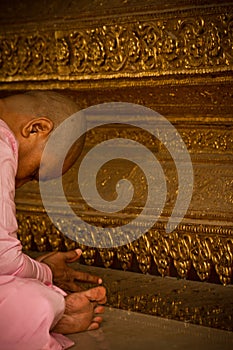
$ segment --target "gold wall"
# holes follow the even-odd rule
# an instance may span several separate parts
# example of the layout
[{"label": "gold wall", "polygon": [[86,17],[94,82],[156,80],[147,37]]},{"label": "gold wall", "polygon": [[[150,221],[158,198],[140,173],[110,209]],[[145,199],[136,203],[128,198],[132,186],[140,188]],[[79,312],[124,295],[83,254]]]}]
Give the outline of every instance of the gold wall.
[{"label": "gold wall", "polygon": [[[174,165],[161,143],[146,133],[140,133],[135,129],[116,128],[104,126],[87,133],[84,154],[100,141],[116,137],[129,137],[145,145],[153,152],[160,161],[167,179],[168,195],[161,218],[148,233],[136,241],[120,248],[98,249],[83,246],[83,262],[87,264],[160,274],[227,284],[232,283],[233,249],[233,165],[233,91],[232,87],[233,73],[233,6],[228,2],[221,1],[217,4],[212,1],[152,1],[123,0],[105,1],[51,1],[47,7],[38,1],[33,7],[26,0],[8,5],[0,4],[0,92],[1,96],[23,91],[38,89],[60,91],[77,101],[81,108],[105,102],[117,101],[136,103],[151,108],[166,117],[177,129],[182,137],[191,156],[194,172],[194,187],[192,199],[185,218],[171,234],[165,233],[165,224],[170,215],[176,200],[178,184]],[[26,250],[70,249],[79,245],[60,233],[50,222],[43,208],[37,183],[31,183],[16,192],[20,237]],[[65,175],[64,185],[66,194],[72,207],[89,223],[106,226],[125,223],[131,216],[136,216],[145,201],[146,189],[145,180],[139,170],[131,164],[124,165],[126,172],[125,176],[135,184],[135,198],[127,210],[116,219],[108,215],[100,215],[86,205],[73,184],[78,165]],[[105,167],[99,182],[106,197],[112,198],[113,185],[122,174],[122,164],[116,172],[117,164]],[[64,217],[68,231],[72,234],[75,229],[69,219]]]}]

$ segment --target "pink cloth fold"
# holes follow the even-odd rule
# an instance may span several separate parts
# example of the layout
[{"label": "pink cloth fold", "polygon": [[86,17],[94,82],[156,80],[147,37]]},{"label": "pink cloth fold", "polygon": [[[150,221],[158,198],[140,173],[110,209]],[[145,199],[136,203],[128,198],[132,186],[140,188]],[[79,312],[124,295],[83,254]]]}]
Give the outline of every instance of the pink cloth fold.
[{"label": "pink cloth fold", "polygon": [[45,285],[41,282],[35,279],[16,277],[18,276],[5,276],[0,276],[0,349],[7,350],[56,350],[67,349],[75,344],[63,335],[50,332],[51,329],[63,315],[65,303],[64,298],[57,288],[56,290]]},{"label": "pink cloth fold", "polygon": [[63,315],[65,306],[64,296],[66,295],[64,291],[52,285],[52,273],[50,269],[46,264],[34,260],[22,253],[22,246],[20,242],[17,238],[17,233],[18,227],[16,217],[16,210],[14,201],[15,193],[15,179],[18,163],[18,147],[17,142],[13,134],[4,121],[0,120],[0,348],[6,350],[57,350],[66,349],[73,345],[72,341],[60,334],[51,333],[50,330]]}]

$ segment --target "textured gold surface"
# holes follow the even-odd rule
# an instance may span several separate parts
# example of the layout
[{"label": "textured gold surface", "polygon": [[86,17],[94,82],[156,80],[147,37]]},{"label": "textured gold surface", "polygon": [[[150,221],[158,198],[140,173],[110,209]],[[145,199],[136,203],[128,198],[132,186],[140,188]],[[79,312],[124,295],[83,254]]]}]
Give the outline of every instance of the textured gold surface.
[{"label": "textured gold surface", "polygon": [[[232,76],[233,62],[233,7],[231,2],[223,2],[213,5],[212,1],[171,1],[163,2],[155,0],[107,1],[52,1],[45,9],[39,2],[32,6],[29,0],[17,2],[17,9],[0,4],[0,95],[4,96],[19,91],[38,89],[52,89],[63,92],[78,102],[81,108],[100,103],[114,101],[137,103],[153,109],[165,116],[179,131],[191,156],[194,169],[194,192],[187,215],[177,229],[169,235],[165,233],[164,225],[171,214],[176,199],[177,183],[176,170],[171,158],[159,141],[148,134],[132,128],[101,127],[88,133],[84,153],[101,141],[116,137],[127,137],[142,143],[152,151],[161,163],[167,179],[168,195],[161,219],[147,234],[137,241],[118,249],[100,250],[80,245],[62,235],[50,222],[43,210],[37,184],[31,183],[18,190],[16,198],[19,224],[19,234],[25,249],[41,251],[61,249],[71,249],[79,245],[83,250],[83,262],[89,265],[97,265],[171,276],[220,282],[224,284],[232,283],[233,249],[233,166],[233,101]],[[77,173],[77,167],[72,169],[64,178],[64,189],[70,204],[89,223],[112,226],[136,216],[145,202],[147,187],[143,174],[133,165],[116,162],[101,169],[98,180],[99,189],[105,198],[111,200],[114,195],[114,184],[122,176],[131,180],[135,186],[135,197],[127,209],[116,218],[101,216],[86,205],[73,181]],[[76,230],[64,213],[58,213],[66,222],[68,235],[73,236]],[[59,198],[53,198],[51,189],[51,200],[59,203]],[[83,223],[81,230],[87,230]]]},{"label": "textured gold surface", "polygon": [[[159,273],[163,276],[170,275],[173,265],[181,278],[191,278],[190,272],[191,266],[193,266],[200,280],[208,280],[213,266],[222,284],[227,284],[231,282],[232,275],[233,255],[233,229],[228,227],[210,226],[203,224],[199,225],[180,224],[178,229],[170,234],[166,234],[162,224],[156,224],[154,229],[150,229],[149,233],[129,245],[110,249],[99,249],[91,248],[76,243],[63,235],[52,226],[46,216],[35,214],[31,214],[27,217],[25,213],[19,213],[18,218],[20,224],[19,235],[20,239],[24,246],[25,250],[31,250],[35,249],[41,251],[61,249],[73,249],[79,246],[83,251],[83,262],[89,265],[93,265],[97,263],[105,267],[114,267],[114,264],[118,261],[122,269],[127,270],[133,269],[133,255],[136,259],[139,268],[142,273],[152,272],[152,264],[154,263]],[[69,234],[75,235],[73,231],[72,223],[68,218],[63,220],[65,223]],[[103,222],[102,218],[96,218],[97,223]],[[107,225],[108,221],[106,219],[104,225]],[[81,229],[85,231],[84,224]]]},{"label": "textured gold surface", "polygon": [[[96,18],[90,16],[89,20],[81,19],[79,14],[77,21],[71,20],[66,22],[56,19],[56,26],[47,20],[45,28],[37,23],[31,24],[26,14],[31,10],[24,12],[25,22],[23,27],[13,25],[9,28],[2,17],[2,27],[0,31],[0,81],[28,81],[32,80],[43,81],[48,79],[57,80],[81,81],[91,79],[103,79],[116,78],[168,76],[172,74],[188,74],[226,72],[232,71],[233,64],[232,43],[232,32],[233,22],[232,11],[233,7],[228,3],[224,6],[219,5],[204,4],[195,9],[195,2],[188,1],[183,3],[183,10],[173,3],[166,11],[158,11],[158,7],[152,5],[151,12],[143,13],[143,4],[127,15],[119,10],[118,18],[109,16]],[[114,4],[121,5],[124,9],[124,3],[115,0]],[[78,14],[79,1],[76,6],[74,13]],[[91,3],[98,8],[97,4]],[[136,2],[140,6],[140,1]]]},{"label": "textured gold surface", "polygon": [[[169,155],[159,141],[133,128],[128,129],[112,127],[104,127],[89,132],[86,139],[84,154],[101,141],[117,137],[128,137],[142,143],[154,153],[161,163],[167,179],[168,194],[161,221],[144,237],[131,245],[105,252],[83,246],[85,263],[91,265],[101,264],[106,267],[118,266],[124,269],[135,269],[135,265],[141,272],[158,273],[164,276],[176,273],[180,277],[219,281],[225,284],[232,283],[233,248],[232,213],[233,209],[232,190],[233,183],[232,152],[232,90],[231,84],[222,83],[221,90],[217,84],[213,86],[192,85],[184,87],[169,87],[144,89],[143,87],[122,89],[98,90],[92,92],[66,92],[84,106],[113,100],[116,95],[118,100],[129,98],[129,102],[140,103],[162,112],[174,124],[184,140],[192,158],[194,170],[194,188],[191,202],[183,223],[169,236],[165,234],[164,223],[170,215],[176,199],[177,183],[176,169]],[[83,202],[74,180],[78,170],[78,163],[64,178],[63,184],[65,192],[73,209],[89,223],[108,226],[120,225],[126,221],[125,214],[130,218],[136,216],[145,202],[147,193],[147,185],[142,173],[134,165],[115,161],[103,167],[99,173],[97,186],[105,199],[112,200],[115,192],[115,185],[120,178],[125,177],[133,182],[135,190],[134,199],[126,210],[116,218],[100,216]],[[41,226],[39,213],[34,217],[31,208],[34,204],[34,211],[42,211],[38,188],[34,182],[23,187],[17,194],[18,209],[27,213],[31,217],[27,224],[35,223],[37,235],[25,248],[42,250],[51,249],[71,249],[77,245],[54,230],[48,222]],[[75,237],[75,229],[69,219],[64,218],[69,236]],[[25,227],[21,238],[27,243],[29,230]],[[24,226],[24,215],[20,214],[19,223]],[[48,194],[53,199],[53,187]],[[87,230],[84,224],[80,230]],[[59,203],[59,199],[54,197],[54,201]]]}]

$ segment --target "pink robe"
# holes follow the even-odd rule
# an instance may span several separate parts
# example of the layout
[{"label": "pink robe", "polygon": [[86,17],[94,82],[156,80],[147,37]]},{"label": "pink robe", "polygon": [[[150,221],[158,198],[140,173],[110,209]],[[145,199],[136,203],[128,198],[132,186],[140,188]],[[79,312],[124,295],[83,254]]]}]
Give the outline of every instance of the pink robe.
[{"label": "pink robe", "polygon": [[34,260],[22,253],[22,247],[20,242],[17,238],[17,229],[16,212],[14,200],[15,192],[15,178],[17,170],[18,154],[18,147],[16,139],[6,124],[0,119],[0,349],[5,350],[55,350],[66,349],[73,345],[72,341],[62,335],[49,332],[62,316],[64,312],[65,304],[64,296],[66,295],[63,291],[52,284],[52,273],[49,267],[45,264]]}]

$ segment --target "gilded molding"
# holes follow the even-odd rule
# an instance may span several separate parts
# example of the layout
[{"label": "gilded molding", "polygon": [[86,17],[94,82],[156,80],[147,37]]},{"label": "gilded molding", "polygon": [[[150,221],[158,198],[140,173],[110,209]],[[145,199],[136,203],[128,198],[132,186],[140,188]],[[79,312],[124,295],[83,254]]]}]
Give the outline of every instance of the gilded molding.
[{"label": "gilded molding", "polygon": [[[231,161],[233,156],[233,127],[231,121],[227,122],[227,117],[220,125],[212,123],[211,128],[209,126],[210,120],[204,125],[201,126],[195,123],[195,118],[193,115],[192,123],[189,122],[189,126],[185,125],[184,122],[177,117],[175,121],[175,125],[185,143],[187,148],[191,154],[202,154],[207,153],[216,155],[220,154]],[[150,134],[143,130],[138,130],[137,128],[131,127],[126,129],[124,126],[115,128],[115,127],[106,126],[98,127],[98,133],[95,129],[91,129],[87,134],[86,148],[90,148],[102,141],[113,138],[119,137],[132,139],[143,144],[152,151],[157,153],[163,151],[160,142]],[[147,122],[150,122],[149,118]]]},{"label": "gilded molding", "polygon": [[[232,38],[232,17],[226,14],[221,16],[205,17],[158,20],[142,23],[130,23],[123,25],[106,26],[75,31],[67,33],[61,32],[56,33],[58,45],[58,71],[63,74],[63,67],[69,67],[70,75],[89,74],[108,74],[121,72],[145,75],[149,73],[153,75],[161,75],[195,73],[205,73],[213,71],[231,70],[233,59],[231,48]],[[64,74],[68,74],[66,68]]]},{"label": "gilded molding", "polygon": [[120,17],[117,23],[111,19],[106,19],[106,23],[87,25],[70,22],[66,22],[66,29],[60,29],[61,25],[57,25],[58,29],[54,29],[48,26],[47,31],[38,28],[34,30],[26,26],[23,30],[19,28],[14,32],[0,32],[0,78],[1,82],[20,81],[28,81],[36,78],[38,82],[48,79],[62,81],[67,80],[74,81],[93,79],[91,80],[107,79],[115,77],[144,77],[199,74],[213,73],[232,71],[233,67],[233,56],[232,51],[233,39],[232,32],[233,24],[232,7],[208,8],[209,13],[205,14],[205,10],[196,11],[192,10],[174,13],[172,17],[169,13],[154,13],[144,17],[141,21],[138,16],[127,21]]},{"label": "gilded molding", "polygon": [[33,78],[35,74],[39,77],[44,76],[50,76],[54,71],[56,63],[54,45],[54,41],[50,33],[39,32],[35,33],[24,33],[8,35],[0,34],[0,75],[2,81],[23,80],[28,77]]},{"label": "gilded molding", "polygon": [[[42,252],[49,250],[68,250],[80,247],[83,251],[83,262],[88,265],[95,265],[97,256],[100,256],[101,264],[105,267],[110,267],[117,262],[123,270],[129,270],[133,268],[133,256],[135,256],[139,268],[142,273],[146,273],[151,271],[152,265],[154,263],[160,275],[165,276],[170,275],[172,265],[174,265],[178,275],[183,278],[189,277],[191,267],[194,268],[201,281],[210,279],[212,266],[214,267],[220,281],[225,285],[232,282],[233,250],[233,229],[229,226],[217,226],[205,224],[180,224],[177,229],[170,234],[165,234],[165,227],[163,223],[159,222],[146,234],[134,242],[121,247],[109,249],[103,249],[91,248],[76,242],[65,236],[55,228],[44,214],[36,214],[19,212],[17,216],[19,225],[19,229],[18,233],[23,246],[26,251],[35,250]],[[64,218],[62,223],[65,223],[68,235],[74,239],[76,230],[69,218]],[[112,225],[111,219],[96,218],[96,223],[104,222],[105,225]],[[89,229],[83,224],[80,230],[89,232]],[[92,218],[86,216],[85,220],[94,223]]]}]

